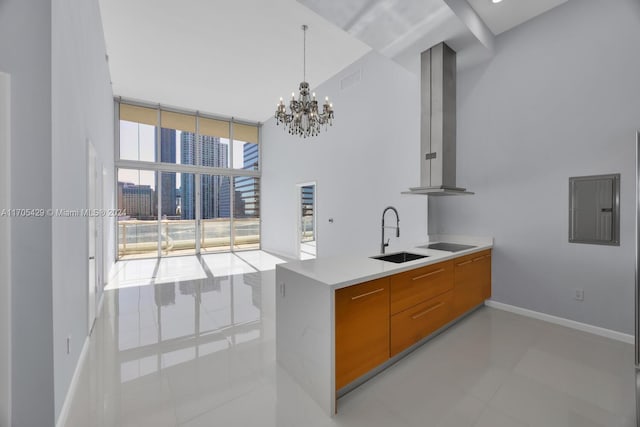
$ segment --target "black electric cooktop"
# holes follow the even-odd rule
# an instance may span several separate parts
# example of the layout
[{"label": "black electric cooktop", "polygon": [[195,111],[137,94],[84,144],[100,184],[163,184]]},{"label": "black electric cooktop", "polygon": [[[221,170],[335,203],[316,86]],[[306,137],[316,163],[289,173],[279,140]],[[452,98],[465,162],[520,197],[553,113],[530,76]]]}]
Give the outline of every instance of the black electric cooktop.
[{"label": "black electric cooktop", "polygon": [[437,243],[433,243],[426,246],[428,249],[432,249],[452,252],[456,252],[464,250],[469,249],[475,248],[477,246],[459,244],[442,242]]}]

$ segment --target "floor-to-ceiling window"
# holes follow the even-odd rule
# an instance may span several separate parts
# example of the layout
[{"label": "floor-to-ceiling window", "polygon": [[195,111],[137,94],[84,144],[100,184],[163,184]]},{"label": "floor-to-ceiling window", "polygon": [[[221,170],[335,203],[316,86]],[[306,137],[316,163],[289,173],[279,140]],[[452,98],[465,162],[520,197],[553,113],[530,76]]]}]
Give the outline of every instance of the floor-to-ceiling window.
[{"label": "floor-to-ceiling window", "polygon": [[260,248],[260,157],[259,124],[215,117],[200,113],[188,112],[117,99],[116,104],[116,137],[117,199],[118,207],[125,215],[118,217],[118,258],[166,256]]}]

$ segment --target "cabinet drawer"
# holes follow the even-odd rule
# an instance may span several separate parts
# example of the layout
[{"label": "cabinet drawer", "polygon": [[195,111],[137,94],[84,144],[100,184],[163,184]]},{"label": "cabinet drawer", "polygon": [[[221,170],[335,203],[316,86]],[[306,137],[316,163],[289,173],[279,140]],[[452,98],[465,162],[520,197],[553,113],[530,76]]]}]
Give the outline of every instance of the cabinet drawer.
[{"label": "cabinet drawer", "polygon": [[395,314],[443,293],[453,288],[453,260],[428,266],[391,276],[390,281],[391,290],[390,299],[390,306],[391,314]]},{"label": "cabinet drawer", "polygon": [[452,320],[452,312],[453,292],[449,291],[436,297],[401,312],[391,316],[391,340],[390,349],[391,357],[407,348]]},{"label": "cabinet drawer", "polygon": [[457,258],[453,260],[456,268],[467,265],[471,263],[468,261],[474,262],[478,262],[484,260],[490,260],[491,254],[491,248],[486,250],[474,253]]},{"label": "cabinet drawer", "polygon": [[335,352],[336,374],[336,391],[386,361],[389,357],[389,278],[380,279],[336,290],[335,295]]}]

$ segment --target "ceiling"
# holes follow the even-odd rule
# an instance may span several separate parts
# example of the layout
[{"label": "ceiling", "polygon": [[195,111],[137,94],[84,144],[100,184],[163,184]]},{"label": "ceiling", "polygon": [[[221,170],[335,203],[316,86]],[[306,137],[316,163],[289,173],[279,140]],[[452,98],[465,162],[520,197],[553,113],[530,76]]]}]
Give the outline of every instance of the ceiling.
[{"label": "ceiling", "polygon": [[419,52],[445,40],[458,52],[471,46],[482,45],[475,29],[477,22],[469,21],[469,14],[479,17],[494,34],[498,34],[568,0],[506,0],[495,6],[488,0],[424,0],[180,0],[99,0],[100,4],[114,95],[246,120],[264,122],[272,116],[280,96],[287,97],[303,79],[303,34],[300,26],[307,23],[307,80],[313,89],[373,49],[410,69],[418,63]]}]

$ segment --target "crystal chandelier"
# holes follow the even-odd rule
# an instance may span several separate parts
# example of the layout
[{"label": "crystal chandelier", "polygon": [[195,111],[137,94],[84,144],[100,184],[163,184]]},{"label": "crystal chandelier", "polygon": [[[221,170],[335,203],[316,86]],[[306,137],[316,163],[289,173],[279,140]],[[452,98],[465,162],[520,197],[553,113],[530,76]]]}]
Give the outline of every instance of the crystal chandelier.
[{"label": "crystal chandelier", "polygon": [[306,82],[306,35],[307,25],[302,25],[304,39],[303,62],[303,80],[300,84],[299,89],[299,95],[297,101],[293,92],[289,105],[290,112],[288,114],[282,96],[275,112],[276,125],[284,124],[284,128],[292,135],[297,135],[305,138],[318,135],[322,125],[327,129],[327,125],[332,125],[334,114],[332,105],[326,97],[322,113],[318,112],[318,103],[316,99],[315,93],[310,95],[308,82]]}]

